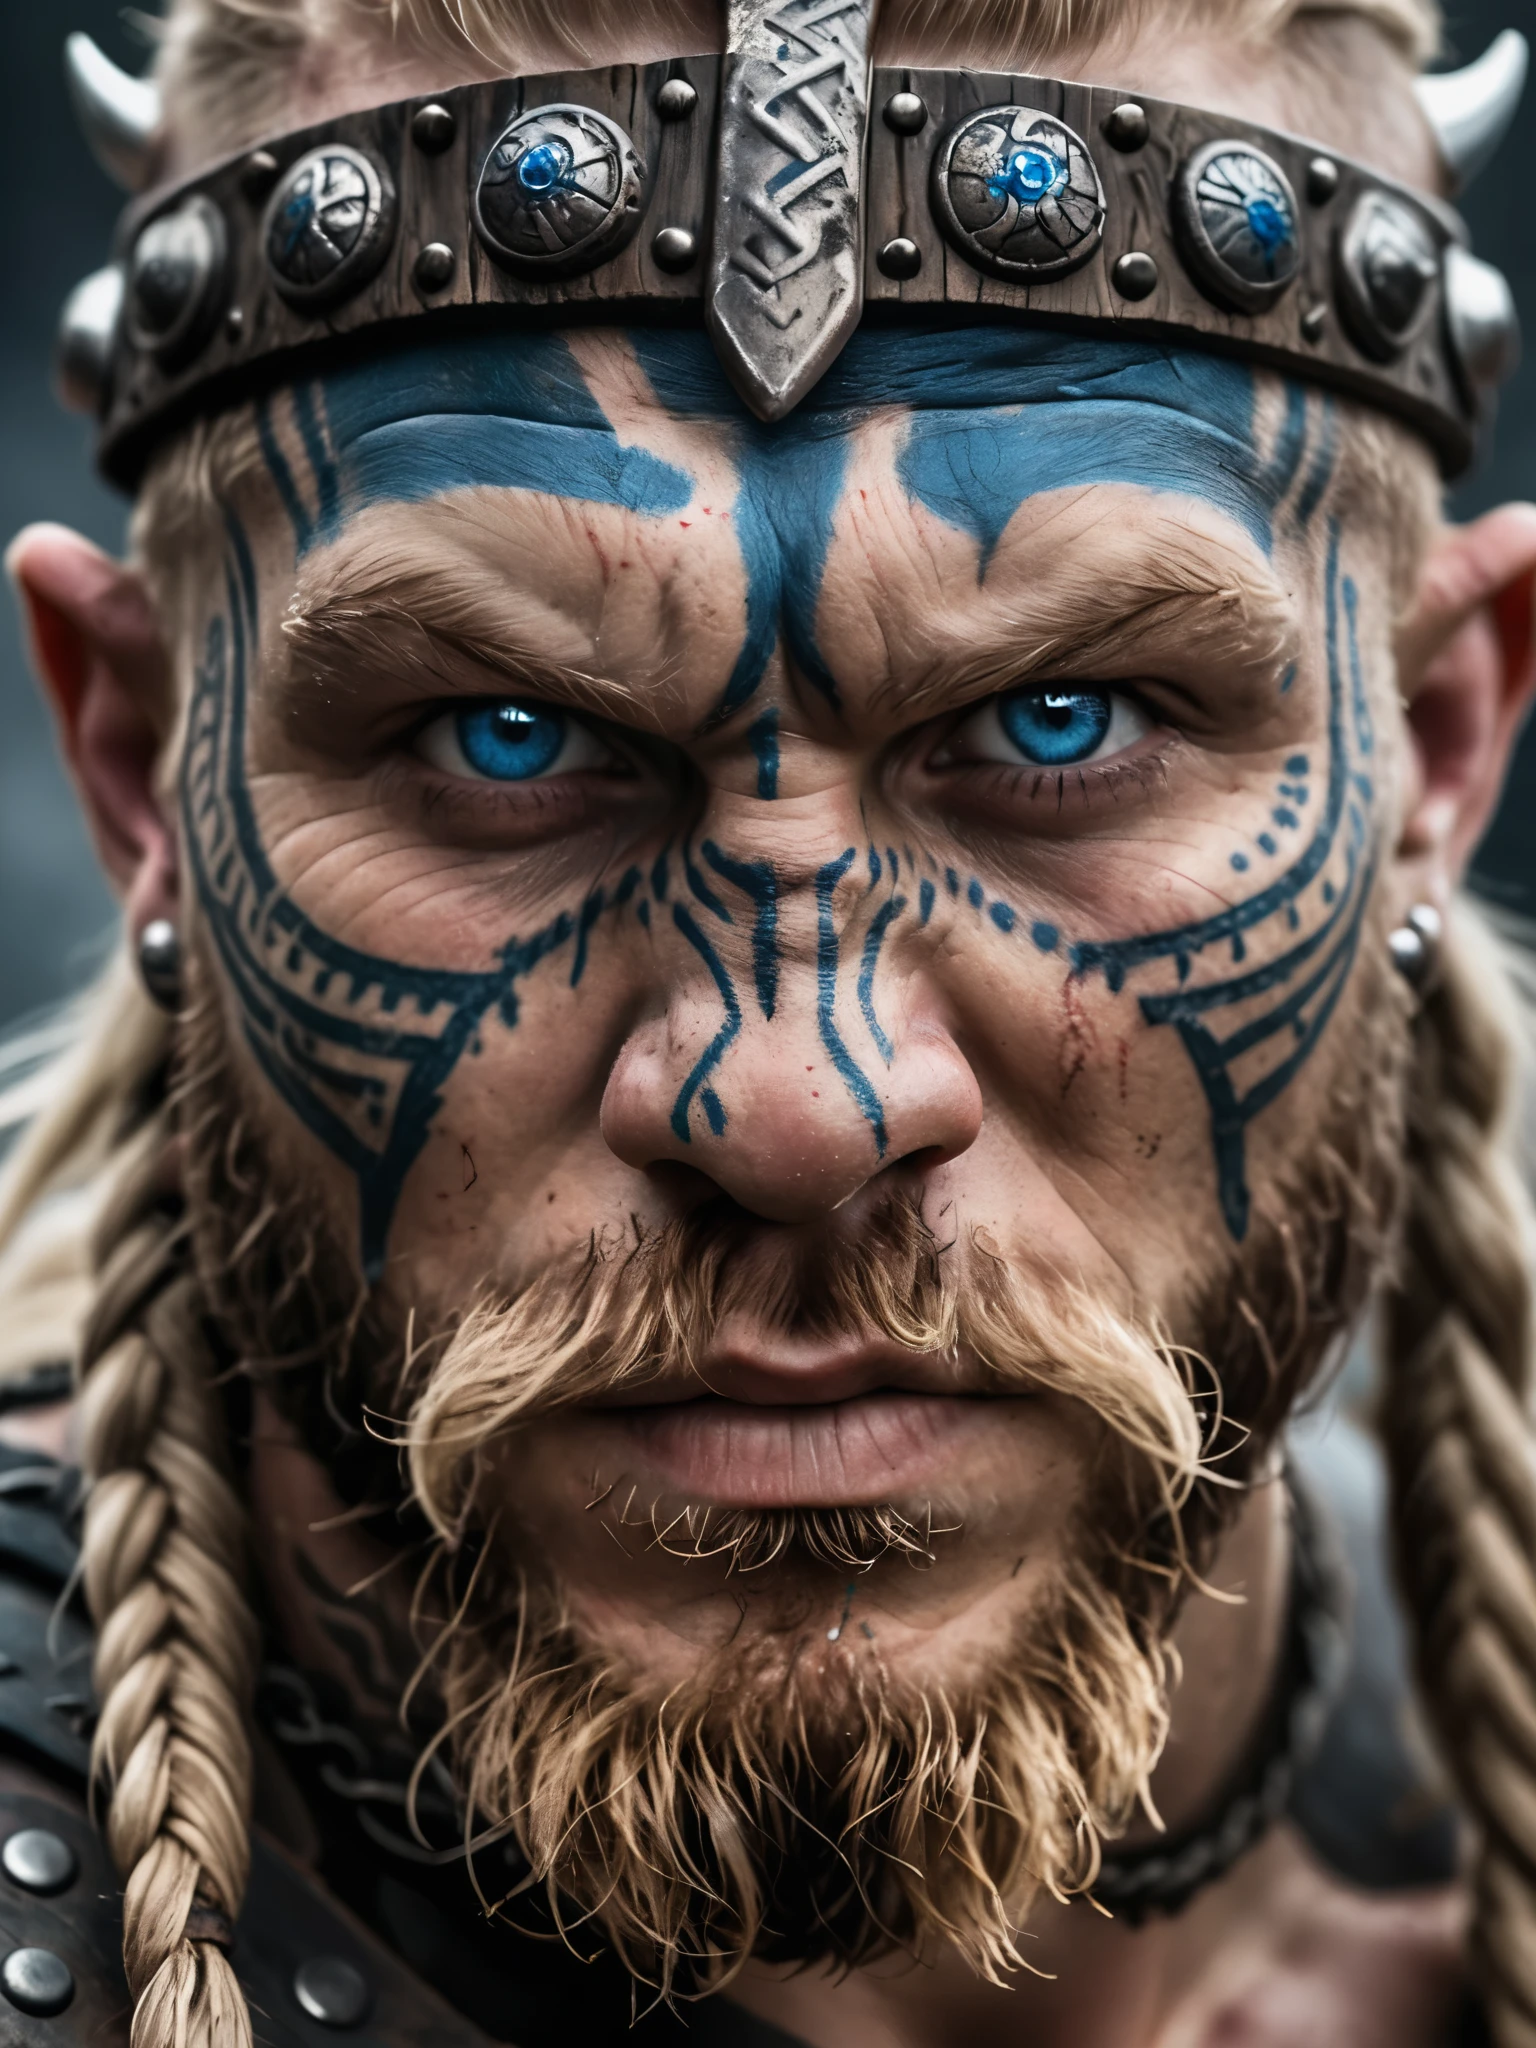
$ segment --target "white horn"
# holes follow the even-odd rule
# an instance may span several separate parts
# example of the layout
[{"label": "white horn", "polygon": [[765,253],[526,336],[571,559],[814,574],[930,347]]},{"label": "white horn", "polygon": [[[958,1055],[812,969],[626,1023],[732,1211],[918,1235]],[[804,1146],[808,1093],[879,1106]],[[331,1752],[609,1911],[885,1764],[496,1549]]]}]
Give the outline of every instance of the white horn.
[{"label": "white horn", "polygon": [[1491,159],[1515,117],[1526,79],[1530,50],[1523,34],[1507,28],[1492,42],[1481,58],[1460,70],[1418,78],[1414,87],[1422,109],[1436,137],[1444,161],[1458,190],[1469,184]]},{"label": "white horn", "polygon": [[107,174],[132,193],[142,190],[149,183],[154,171],[155,145],[162,117],[159,89],[152,81],[133,78],[109,59],[89,36],[77,31],[68,36],[65,46],[66,75],[76,114],[91,151]]}]

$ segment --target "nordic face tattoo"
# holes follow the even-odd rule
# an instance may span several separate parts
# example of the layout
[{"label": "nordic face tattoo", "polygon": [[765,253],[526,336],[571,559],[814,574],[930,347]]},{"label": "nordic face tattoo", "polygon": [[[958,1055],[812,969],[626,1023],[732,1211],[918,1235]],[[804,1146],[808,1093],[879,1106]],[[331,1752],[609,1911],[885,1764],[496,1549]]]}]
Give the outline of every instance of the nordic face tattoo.
[{"label": "nordic face tattoo", "polygon": [[[728,827],[681,768],[617,853],[617,830],[581,885],[516,917],[474,958],[445,930],[443,965],[354,943],[313,913],[313,889],[284,883],[250,763],[253,685],[284,653],[244,504],[229,507],[226,584],[198,660],[184,773],[184,829],[199,898],[253,1055],[278,1095],[356,1180],[363,1267],[378,1277],[405,1179],[427,1144],[457,1071],[522,1026],[535,983],[586,995],[597,964],[656,988],[685,975],[696,988],[696,1039],[668,1086],[673,1151],[705,1172],[748,1108],[733,1098],[732,1065],[745,1036],[805,1016],[812,1100],[852,1111],[874,1170],[902,1154],[891,1105],[912,964],[973,957],[1024,1003],[1051,992],[1065,1098],[1112,1014],[1117,1034],[1149,1026],[1179,1040],[1204,1100],[1220,1215],[1235,1240],[1250,1227],[1248,1132],[1308,1063],[1347,984],[1375,871],[1377,836],[1361,598],[1329,499],[1338,437],[1333,405],[1294,386],[1259,389],[1246,367],[1136,346],[970,327],[960,333],[866,332],[802,410],[776,429],[749,419],[725,386],[702,337],[652,331],[597,343],[511,336],[394,353],[259,405],[260,488],[279,513],[288,558],[318,583],[419,507],[451,541],[498,504],[537,510],[489,582],[560,582],[573,544],[606,641],[639,556],[681,623],[682,647],[657,690],[671,725],[593,715],[593,649],[553,662],[545,689],[536,657],[420,704],[407,752],[436,773],[443,808],[465,787],[534,797],[609,767],[634,739],[643,775],[659,750],[729,781]],[[1071,527],[1089,586],[1115,575],[1093,537],[1149,518],[1187,536],[1189,516],[1262,573],[1281,556],[1315,576],[1317,635],[1248,632],[1240,665],[1247,726],[1276,738],[1273,768],[1208,825],[1197,907],[1175,887],[1100,892],[1093,864],[1103,827],[1072,836],[1074,812],[1174,800],[1156,736],[1196,691],[1155,677],[1156,627],[1177,595],[1135,573],[1121,642],[1113,588],[1079,637],[1106,666],[1042,655],[1034,611],[1074,601],[1056,525]],[[876,560],[895,520],[931,564],[965,559],[977,603],[998,602],[1017,649],[984,648],[945,698],[924,677],[904,705],[899,620],[874,684],[848,656],[862,617],[859,577],[888,578],[894,618],[905,567]],[[796,756],[874,721],[911,756],[926,799],[863,790],[796,849],[792,819],[809,798]],[[980,777],[992,793],[979,824],[954,794]],[[448,555],[444,584],[484,574]],[[525,833],[506,864],[541,859]],[[1189,720],[1220,736],[1221,708]],[[1022,822],[1000,824],[1004,784]]]}]

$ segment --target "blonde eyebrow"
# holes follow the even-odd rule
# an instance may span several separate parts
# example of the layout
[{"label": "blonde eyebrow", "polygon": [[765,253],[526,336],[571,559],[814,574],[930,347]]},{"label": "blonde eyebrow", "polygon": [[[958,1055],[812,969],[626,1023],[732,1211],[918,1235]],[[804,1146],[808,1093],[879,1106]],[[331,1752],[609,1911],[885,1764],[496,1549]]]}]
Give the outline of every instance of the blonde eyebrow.
[{"label": "blonde eyebrow", "polygon": [[493,606],[431,578],[404,576],[388,590],[366,587],[294,601],[281,625],[288,652],[284,681],[291,686],[302,680],[353,689],[370,673],[452,694],[465,693],[489,679],[620,724],[661,730],[655,711],[668,692],[668,678],[647,678],[643,687],[558,660],[519,640]]},{"label": "blonde eyebrow", "polygon": [[1208,537],[1191,533],[1184,544],[1161,529],[1155,554],[1141,545],[1118,567],[1087,556],[1078,576],[1068,571],[1030,589],[1026,606],[1002,622],[1005,630],[986,647],[949,656],[940,650],[913,681],[890,675],[876,694],[880,702],[922,716],[1031,680],[1090,675],[1099,667],[1112,674],[1132,659],[1142,664],[1195,638],[1220,644],[1234,670],[1266,674],[1283,666],[1294,650],[1299,622],[1280,585],[1235,554],[1213,560]]}]

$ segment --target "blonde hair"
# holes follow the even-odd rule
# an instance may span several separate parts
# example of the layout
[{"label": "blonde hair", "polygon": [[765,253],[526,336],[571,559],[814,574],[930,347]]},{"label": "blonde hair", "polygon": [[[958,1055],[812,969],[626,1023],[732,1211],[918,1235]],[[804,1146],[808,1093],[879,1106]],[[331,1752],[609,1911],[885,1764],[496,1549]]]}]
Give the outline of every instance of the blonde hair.
[{"label": "blonde hair", "polygon": [[[33,1314],[39,1345],[72,1347],[78,1360],[85,1466],[91,1485],[84,1543],[85,1586],[99,1630],[95,1679],[103,1712],[93,1760],[110,1842],[126,1881],[125,1960],[136,2000],[133,2048],[246,2048],[250,2023],[225,1951],[246,1876],[251,1768],[249,1713],[256,1636],[246,1592],[245,1511],[226,1457],[209,1342],[166,1173],[175,1130],[163,1083],[173,1034],[118,960],[82,1012],[76,1049],[51,1072],[46,1101],[0,1177],[0,1274],[9,1320]],[[1499,2048],[1532,2048],[1536,2028],[1536,1480],[1532,1477],[1529,1205],[1508,1164],[1513,1038],[1499,999],[1504,975],[1465,905],[1452,917],[1444,982],[1418,1023],[1402,1260],[1389,1289],[1383,1403],[1402,1579],[1420,1637],[1423,1690],[1479,1837],[1476,1952]],[[531,41],[575,64],[591,60],[604,0],[585,11],[553,0],[178,0],[169,13],[161,62],[172,123],[192,157],[237,148],[282,125],[290,83],[317,44],[384,37],[479,72],[516,66]],[[1128,34],[1147,18],[1278,47],[1319,31],[1369,29],[1406,69],[1435,46],[1437,15],[1421,0],[888,0],[881,34],[1022,69]],[[137,524],[172,638],[188,645],[187,596],[215,540],[214,473],[234,460],[230,431],[198,427],[159,462]],[[674,16],[666,0],[631,0],[629,23],[662,27]],[[0,1127],[42,1100],[35,1080],[0,1108]]]}]

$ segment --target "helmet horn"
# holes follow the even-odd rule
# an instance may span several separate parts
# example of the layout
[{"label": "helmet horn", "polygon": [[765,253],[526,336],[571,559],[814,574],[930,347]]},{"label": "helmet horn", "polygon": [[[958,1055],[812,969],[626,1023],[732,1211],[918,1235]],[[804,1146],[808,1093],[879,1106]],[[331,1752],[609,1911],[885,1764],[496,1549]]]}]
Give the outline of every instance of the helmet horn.
[{"label": "helmet horn", "polygon": [[1525,37],[1514,29],[1503,30],[1478,60],[1457,71],[1421,77],[1414,86],[1422,109],[1434,133],[1455,188],[1462,189],[1474,179],[1492,157],[1515,117],[1527,75],[1529,50]]},{"label": "helmet horn", "polygon": [[108,175],[132,193],[142,190],[150,181],[154,171],[155,145],[162,117],[159,89],[152,81],[133,78],[113,63],[88,35],[76,31],[67,38],[65,46],[66,76],[78,120],[94,156]]}]

